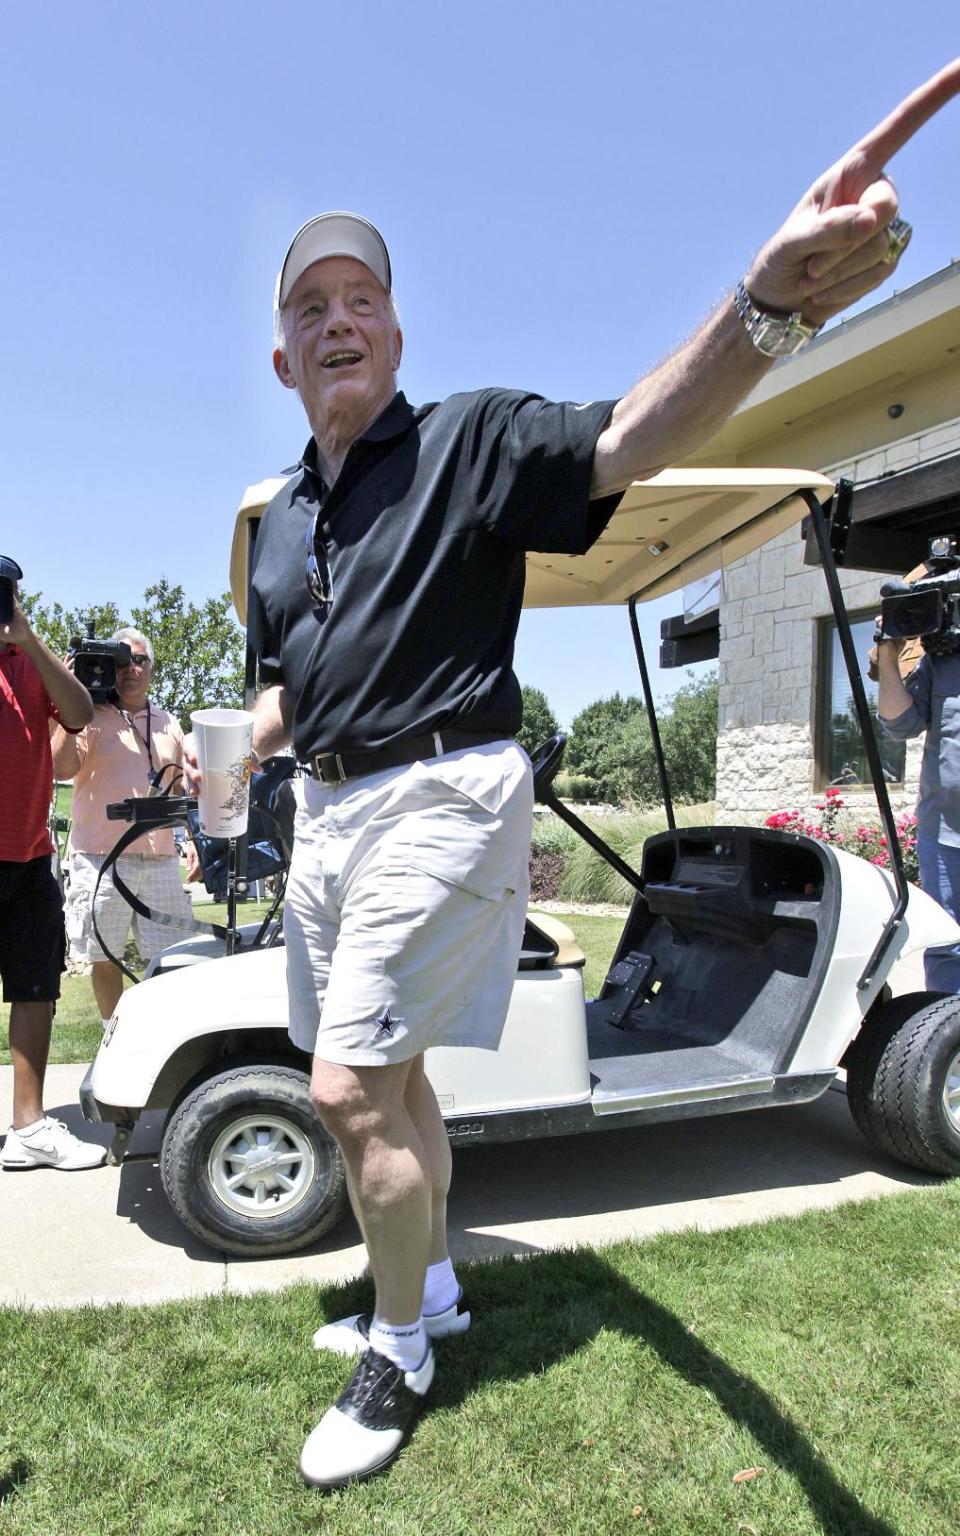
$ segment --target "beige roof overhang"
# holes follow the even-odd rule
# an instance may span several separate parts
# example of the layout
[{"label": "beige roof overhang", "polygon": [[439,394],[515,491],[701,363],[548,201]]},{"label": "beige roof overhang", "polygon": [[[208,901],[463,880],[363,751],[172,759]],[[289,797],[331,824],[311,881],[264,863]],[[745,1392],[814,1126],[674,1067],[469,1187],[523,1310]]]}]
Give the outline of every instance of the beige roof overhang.
[{"label": "beige roof overhang", "polygon": [[[633,594],[648,599],[676,590],[689,580],[709,573],[719,566],[718,545],[722,545],[724,564],[740,558],[802,519],[809,507],[797,492],[810,489],[823,503],[833,492],[833,482],[817,472],[772,468],[703,469],[668,468],[652,478],[630,485],[602,536],[584,556],[528,553],[524,607],[541,608],[625,603]],[[247,488],[236,516],[230,562],[230,586],[240,623],[246,623],[249,537],[249,526],[286,482],[274,477]]]},{"label": "beige roof overhang", "polygon": [[719,568],[718,545],[722,545],[724,565],[742,557],[801,520],[809,509],[797,492],[808,488],[823,502],[833,493],[833,482],[817,472],[772,468],[699,469],[683,467],[666,469],[650,479],[632,483],[598,542],[583,556],[528,553],[524,607],[537,608],[626,603],[633,595],[647,599],[661,596]]}]

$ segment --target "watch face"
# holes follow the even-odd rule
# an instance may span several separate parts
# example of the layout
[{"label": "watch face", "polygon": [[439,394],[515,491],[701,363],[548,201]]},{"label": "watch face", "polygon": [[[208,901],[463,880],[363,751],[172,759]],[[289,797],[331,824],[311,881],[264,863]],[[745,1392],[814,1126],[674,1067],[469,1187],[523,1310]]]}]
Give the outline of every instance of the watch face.
[{"label": "watch face", "polygon": [[783,319],[772,317],[765,317],[756,328],[753,339],[758,349],[770,356],[788,356],[800,349],[809,338],[811,333],[806,327],[791,318]]}]

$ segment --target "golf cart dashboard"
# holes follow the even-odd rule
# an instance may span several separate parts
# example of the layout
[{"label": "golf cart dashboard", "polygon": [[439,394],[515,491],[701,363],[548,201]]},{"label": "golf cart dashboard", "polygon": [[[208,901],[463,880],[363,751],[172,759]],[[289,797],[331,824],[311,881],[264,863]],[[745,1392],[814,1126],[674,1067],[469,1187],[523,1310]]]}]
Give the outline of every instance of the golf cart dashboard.
[{"label": "golf cart dashboard", "polygon": [[681,934],[692,928],[705,929],[733,938],[761,944],[777,926],[813,920],[825,887],[825,860],[820,849],[798,843],[768,829],[721,828],[702,833],[671,832],[649,840],[644,861],[644,898],[651,914],[665,919]]}]

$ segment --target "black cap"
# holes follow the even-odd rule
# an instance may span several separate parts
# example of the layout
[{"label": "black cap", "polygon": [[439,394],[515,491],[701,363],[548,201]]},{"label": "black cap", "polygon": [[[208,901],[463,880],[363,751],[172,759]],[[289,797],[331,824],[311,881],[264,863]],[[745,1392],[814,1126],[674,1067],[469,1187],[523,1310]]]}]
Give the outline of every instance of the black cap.
[{"label": "black cap", "polygon": [[5,578],[12,581],[17,582],[23,578],[23,572],[18,563],[10,557],[4,556],[0,556],[0,578]]}]

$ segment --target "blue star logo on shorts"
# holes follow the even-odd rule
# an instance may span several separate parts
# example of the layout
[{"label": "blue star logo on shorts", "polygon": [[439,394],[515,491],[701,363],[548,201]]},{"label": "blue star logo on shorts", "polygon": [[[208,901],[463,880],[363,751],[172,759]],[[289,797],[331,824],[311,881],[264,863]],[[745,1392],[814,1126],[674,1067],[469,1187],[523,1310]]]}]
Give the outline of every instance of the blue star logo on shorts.
[{"label": "blue star logo on shorts", "polygon": [[377,1028],[373,1043],[377,1043],[383,1039],[393,1039],[396,1022],[391,1016],[389,1005],[379,1018],[375,1020]]}]

